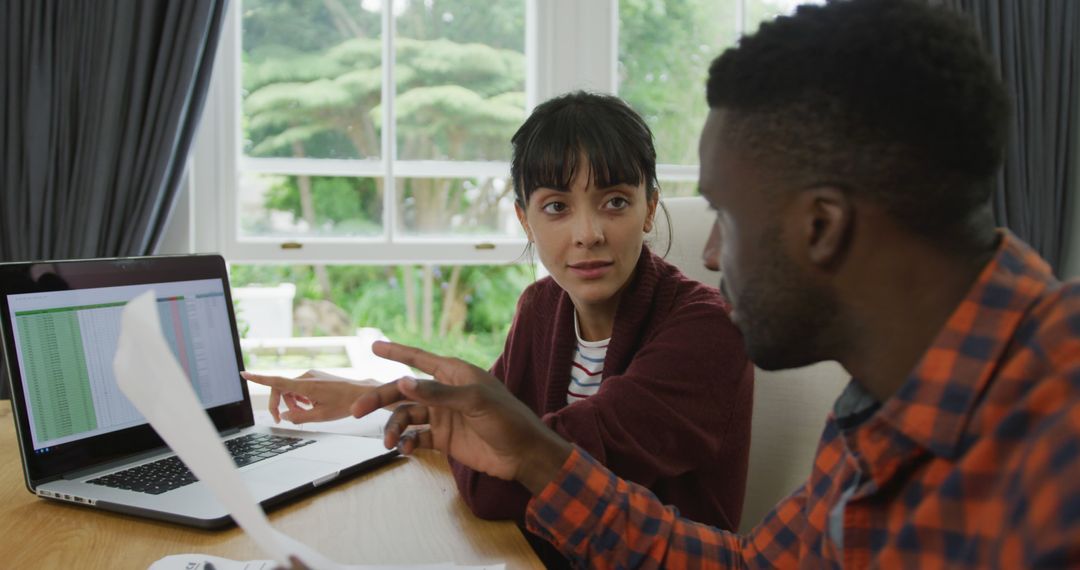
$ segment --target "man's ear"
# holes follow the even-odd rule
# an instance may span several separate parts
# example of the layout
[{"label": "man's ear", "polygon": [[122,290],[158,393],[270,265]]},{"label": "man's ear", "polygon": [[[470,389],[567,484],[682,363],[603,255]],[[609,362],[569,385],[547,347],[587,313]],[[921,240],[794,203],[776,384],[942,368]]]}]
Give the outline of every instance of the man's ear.
[{"label": "man's ear", "polygon": [[854,226],[855,206],[846,192],[834,186],[816,186],[802,191],[795,200],[795,214],[799,219],[792,227],[797,228],[796,236],[806,249],[806,258],[812,264],[822,268],[830,268],[839,263],[847,252],[849,241]]},{"label": "man's ear", "polygon": [[659,192],[653,192],[652,196],[648,203],[648,207],[647,214],[643,228],[643,232],[646,233],[650,232],[653,228],[656,211],[658,206],[659,196]]},{"label": "man's ear", "polygon": [[518,220],[526,234],[529,242],[534,242],[533,237],[526,218],[526,214],[523,208],[515,200],[514,207]]}]

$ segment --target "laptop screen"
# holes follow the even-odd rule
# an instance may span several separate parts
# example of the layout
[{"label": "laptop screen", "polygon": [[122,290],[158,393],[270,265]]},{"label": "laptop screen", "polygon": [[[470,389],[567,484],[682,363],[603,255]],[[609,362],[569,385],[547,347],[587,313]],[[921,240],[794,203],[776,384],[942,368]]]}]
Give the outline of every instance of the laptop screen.
[{"label": "laptop screen", "polygon": [[0,263],[0,332],[3,338],[3,355],[11,385],[12,403],[27,480],[37,484],[67,474],[161,448],[164,443],[118,389],[112,368],[118,340],[121,312],[126,302],[153,288],[164,334],[215,426],[223,433],[254,425],[246,383],[238,375],[243,366],[224,259],[214,254],[148,257],[14,263]]},{"label": "laptop screen", "polygon": [[8,296],[8,310],[29,423],[33,448],[36,453],[46,452],[54,446],[143,424],[145,420],[128,401],[116,385],[113,366],[120,329],[120,314],[127,301],[152,288],[155,292],[164,335],[205,408],[241,401],[244,395],[237,379],[239,372],[232,346],[232,337],[222,282],[218,278],[188,281],[20,294]]}]

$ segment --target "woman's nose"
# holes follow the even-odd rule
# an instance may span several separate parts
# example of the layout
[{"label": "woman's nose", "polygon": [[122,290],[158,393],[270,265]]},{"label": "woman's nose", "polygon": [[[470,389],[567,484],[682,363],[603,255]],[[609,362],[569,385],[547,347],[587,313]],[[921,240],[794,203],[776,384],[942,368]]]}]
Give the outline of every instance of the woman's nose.
[{"label": "woman's nose", "polygon": [[604,234],[603,225],[598,216],[590,214],[581,214],[575,222],[574,227],[574,236],[575,244],[581,247],[592,247],[604,242]]}]

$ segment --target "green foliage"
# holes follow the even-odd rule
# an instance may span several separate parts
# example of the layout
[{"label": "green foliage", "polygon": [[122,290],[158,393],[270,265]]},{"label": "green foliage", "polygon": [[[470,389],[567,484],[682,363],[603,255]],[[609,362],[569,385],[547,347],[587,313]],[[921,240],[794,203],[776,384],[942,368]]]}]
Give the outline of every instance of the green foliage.
[{"label": "green foliage", "polygon": [[[362,10],[363,3],[258,0],[244,4],[244,105],[247,153],[251,156],[353,158],[379,156],[380,148],[382,70],[379,15]],[[396,18],[397,32],[394,75],[397,91],[395,117],[402,157],[497,160],[509,158],[509,137],[524,118],[524,69],[523,6],[517,2],[445,1],[407,2],[404,12]],[[298,31],[293,21],[310,22],[311,30]]]},{"label": "green foliage", "polygon": [[[346,311],[355,327],[377,327],[393,340],[420,346],[430,350],[459,357],[487,369],[501,352],[520,294],[533,280],[533,270],[527,265],[500,265],[496,266],[470,266],[462,268],[459,290],[469,307],[464,329],[460,334],[436,335],[425,341],[420,331],[411,329],[406,320],[404,286],[405,272],[403,267],[387,266],[327,266],[332,291],[328,299]],[[298,298],[315,300],[324,298],[312,266],[266,265],[231,265],[230,280],[233,287],[256,285],[273,285],[284,282],[294,283]],[[449,267],[437,271],[437,289],[441,290],[450,277]],[[436,298],[435,315],[441,312],[443,299],[440,294]],[[421,290],[420,271],[415,271],[415,289]]]},{"label": "green foliage", "polygon": [[[375,235],[381,232],[381,218],[382,202],[373,180],[369,178],[316,177],[309,177],[312,190],[313,207],[315,216],[313,233],[319,233],[320,228],[325,228],[334,235]],[[297,176],[283,176],[270,188],[264,201],[267,208],[291,213],[295,221],[303,218]]]},{"label": "green foliage", "polygon": [[705,98],[705,82],[709,63],[722,49],[734,44],[736,37],[736,3],[695,0],[619,0],[620,27],[619,38],[620,81],[619,92],[647,121],[654,132],[659,163],[696,164],[697,138],[708,110]]},{"label": "green foliage", "polygon": [[459,358],[484,369],[490,368],[501,353],[505,343],[506,331],[492,332],[468,333],[463,335],[440,337],[439,335],[425,341],[419,333],[402,330],[386,335],[396,342],[422,347],[437,354],[453,356]]}]

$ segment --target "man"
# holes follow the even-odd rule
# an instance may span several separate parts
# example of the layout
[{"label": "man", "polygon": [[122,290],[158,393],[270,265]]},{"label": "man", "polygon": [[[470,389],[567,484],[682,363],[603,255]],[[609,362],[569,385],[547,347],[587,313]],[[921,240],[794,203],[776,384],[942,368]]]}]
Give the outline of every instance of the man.
[{"label": "man", "polygon": [[519,481],[534,493],[527,512],[527,525],[579,564],[602,567],[824,567],[1063,567],[1080,565],[1080,284],[1060,285],[1035,253],[1006,230],[995,230],[988,204],[991,180],[1002,162],[1008,98],[972,31],[956,17],[913,0],[857,0],[801,9],[766,26],[712,63],[708,85],[710,112],[700,140],[701,190],[716,212],[723,254],[706,262],[723,269],[724,287],[753,361],[764,369],[795,367],[826,359],[837,359],[854,377],[828,419],[808,483],[782,502],[746,537],[685,521],[645,490],[616,478],[588,456],[559,438],[479,368],[398,345],[378,344],[375,352],[433,374],[437,383],[404,379],[363,396],[352,406],[355,416],[406,398],[387,425],[386,442],[407,452],[430,446],[492,476]]}]

